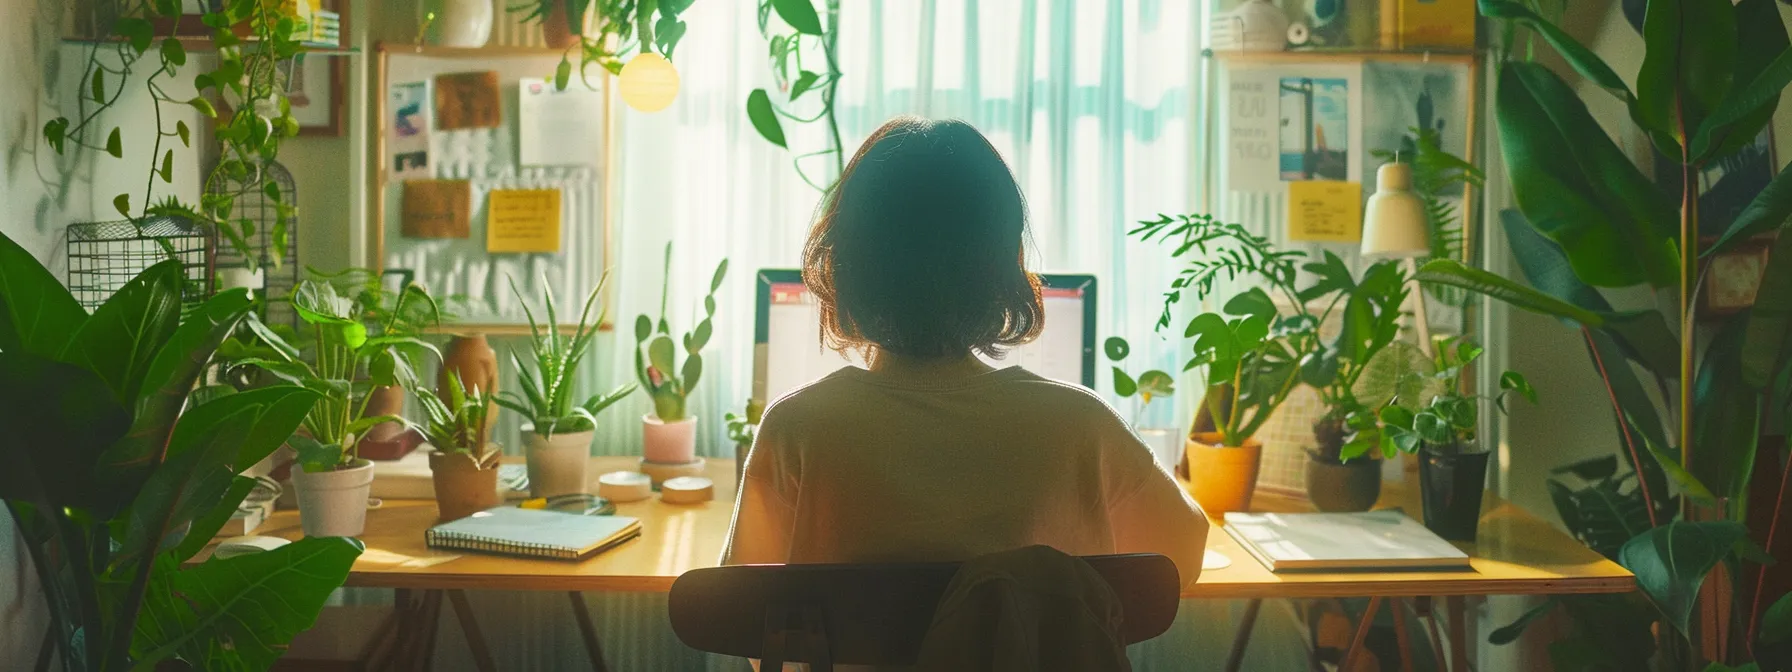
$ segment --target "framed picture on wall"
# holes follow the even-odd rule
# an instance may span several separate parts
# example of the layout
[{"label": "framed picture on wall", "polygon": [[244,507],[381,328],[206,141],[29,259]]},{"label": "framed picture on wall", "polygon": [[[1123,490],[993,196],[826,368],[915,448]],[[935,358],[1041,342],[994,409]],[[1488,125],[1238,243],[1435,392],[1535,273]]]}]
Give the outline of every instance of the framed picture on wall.
[{"label": "framed picture on wall", "polygon": [[[1708,271],[1702,296],[1704,303],[1702,314],[1707,317],[1717,317],[1727,315],[1752,307],[1755,302],[1776,236],[1772,234],[1764,234],[1743,241],[1720,254],[1712,256],[1707,263]],[[1714,237],[1702,241],[1706,246],[1715,243]]]},{"label": "framed picture on wall", "polygon": [[300,56],[294,68],[287,96],[291,106],[291,113],[299,124],[301,136],[342,136],[345,103],[344,88],[346,61],[344,56],[309,53]]}]

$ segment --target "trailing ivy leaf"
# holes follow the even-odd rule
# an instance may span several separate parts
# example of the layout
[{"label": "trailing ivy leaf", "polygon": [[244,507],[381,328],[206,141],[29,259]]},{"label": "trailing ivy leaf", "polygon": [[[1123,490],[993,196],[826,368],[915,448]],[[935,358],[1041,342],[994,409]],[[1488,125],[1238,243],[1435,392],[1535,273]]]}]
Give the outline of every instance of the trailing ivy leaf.
[{"label": "trailing ivy leaf", "polygon": [[149,21],[139,17],[121,17],[115,23],[113,28],[114,32],[126,38],[131,47],[136,53],[141,54],[147,51],[153,40],[153,28]]},{"label": "trailing ivy leaf", "polygon": [[804,34],[819,36],[823,34],[819,18],[810,0],[769,0],[780,19],[797,31]]},{"label": "trailing ivy leaf", "polygon": [[121,132],[120,129],[115,127],[109,133],[105,148],[107,153],[116,158],[122,158],[123,156]]},{"label": "trailing ivy leaf", "polygon": [[196,96],[188,101],[188,104],[205,117],[215,119],[217,116],[217,111],[211,102],[200,96]]},{"label": "trailing ivy leaf", "polygon": [[1123,360],[1130,354],[1130,345],[1124,338],[1116,336],[1107,338],[1104,342],[1103,349],[1106,356],[1110,361],[1118,362]]},{"label": "trailing ivy leaf", "polygon": [[165,183],[172,183],[173,157],[172,149],[165,152],[165,153],[159,169],[158,174]]},{"label": "trailing ivy leaf", "polygon": [[70,121],[65,117],[59,117],[46,123],[43,132],[48,144],[59,154],[64,151],[66,134]]},{"label": "trailing ivy leaf", "polygon": [[[748,116],[756,131],[769,142],[782,148],[788,148],[785,135],[765,89],[755,89],[749,96],[746,106]],[[802,2],[807,0],[796,0]]]},{"label": "trailing ivy leaf", "polygon": [[90,94],[93,100],[101,103],[105,103],[105,69],[96,67],[90,80]]},{"label": "trailing ivy leaf", "polygon": [[163,40],[160,49],[161,56],[165,62],[177,68],[185,65],[187,61],[187,54],[184,46],[179,39],[170,37]]},{"label": "trailing ivy leaf", "polygon": [[792,86],[789,99],[794,101],[812,88],[820,78],[820,74],[810,71],[804,70],[800,74],[797,80]]},{"label": "trailing ivy leaf", "polygon": [[122,215],[128,218],[131,217],[130,199],[128,193],[121,193],[114,197],[113,204],[116,210]]},{"label": "trailing ivy leaf", "polygon": [[1626,542],[1619,554],[1619,563],[1636,575],[1638,587],[1649,596],[1668,621],[1684,636],[1688,633],[1691,613],[1700,587],[1709,572],[1726,557],[1737,540],[1747,537],[1747,529],[1740,523],[1728,521],[1684,522],[1677,520],[1649,530]]},{"label": "trailing ivy leaf", "polygon": [[569,59],[563,55],[562,59],[556,68],[554,79],[554,83],[556,90],[564,91],[568,86],[572,72],[572,66]]},{"label": "trailing ivy leaf", "polygon": [[1138,392],[1138,385],[1130,375],[1125,373],[1120,367],[1112,367],[1113,379],[1113,385],[1115,394],[1123,398],[1129,398]]}]

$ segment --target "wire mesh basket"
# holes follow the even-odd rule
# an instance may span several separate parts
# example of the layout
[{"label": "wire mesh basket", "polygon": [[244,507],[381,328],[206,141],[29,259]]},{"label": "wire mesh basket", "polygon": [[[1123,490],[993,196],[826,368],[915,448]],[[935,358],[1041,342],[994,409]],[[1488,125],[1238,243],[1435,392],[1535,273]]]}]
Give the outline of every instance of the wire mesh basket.
[{"label": "wire mesh basket", "polygon": [[135,222],[127,220],[69,225],[66,247],[69,289],[83,307],[92,310],[101,305],[128,282],[153,265],[172,258],[183,265],[185,281],[182,290],[183,304],[196,304],[210,296],[214,276],[212,235],[203,227],[187,219],[172,217],[151,217]]},{"label": "wire mesh basket", "polygon": [[[250,249],[244,251],[222,238],[215,241],[217,268],[222,269],[254,267],[260,269],[260,279],[254,288],[256,297],[264,299],[262,317],[265,322],[296,325],[297,316],[287,299],[300,278],[297,253],[298,215],[288,215],[283,241],[276,241],[275,231],[278,218],[278,206],[260,187],[247,189],[215,172],[207,187],[207,193],[235,192],[232,223],[238,225],[245,220],[252,222],[253,233],[246,237]],[[297,202],[296,182],[288,169],[275,161],[266,164],[265,178],[278,186],[282,203],[293,204]]]}]

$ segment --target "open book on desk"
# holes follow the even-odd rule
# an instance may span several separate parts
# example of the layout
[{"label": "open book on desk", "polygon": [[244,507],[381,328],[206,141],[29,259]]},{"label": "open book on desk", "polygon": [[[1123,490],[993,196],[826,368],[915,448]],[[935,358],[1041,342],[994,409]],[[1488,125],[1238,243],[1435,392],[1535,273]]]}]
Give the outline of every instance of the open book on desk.
[{"label": "open book on desk", "polygon": [[1466,554],[1399,510],[1382,510],[1357,513],[1227,513],[1224,528],[1234,540],[1272,572],[1311,570],[1382,570],[1466,568],[1471,564]]}]

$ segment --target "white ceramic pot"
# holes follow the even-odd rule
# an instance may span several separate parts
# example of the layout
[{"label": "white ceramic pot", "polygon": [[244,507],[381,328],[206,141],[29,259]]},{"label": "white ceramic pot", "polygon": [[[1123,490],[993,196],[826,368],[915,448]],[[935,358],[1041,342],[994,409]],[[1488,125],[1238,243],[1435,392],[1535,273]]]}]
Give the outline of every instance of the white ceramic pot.
[{"label": "white ceramic pot", "polygon": [[292,478],[299,508],[302,528],[307,537],[354,537],[363,533],[374,471],[372,462],[358,458],[347,468],[324,472],[308,472],[295,468]]},{"label": "white ceramic pot", "polygon": [[678,421],[666,423],[651,413],[643,416],[643,456],[646,461],[664,464],[685,464],[695,461],[695,434],[697,422],[697,417],[688,417]]},{"label": "white ceramic pot", "polygon": [[528,435],[526,457],[531,496],[537,498],[586,493],[588,489],[587,473],[594,430],[571,433],[556,433],[549,438],[533,432]]},{"label": "white ceramic pot", "polygon": [[485,46],[489,39],[494,18],[493,3],[489,0],[444,0],[442,8],[436,19],[439,27],[438,45],[448,47],[475,48]]}]

